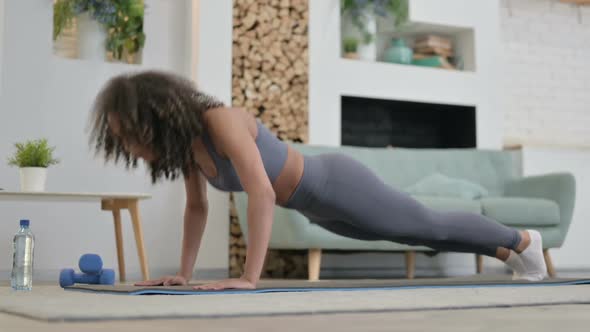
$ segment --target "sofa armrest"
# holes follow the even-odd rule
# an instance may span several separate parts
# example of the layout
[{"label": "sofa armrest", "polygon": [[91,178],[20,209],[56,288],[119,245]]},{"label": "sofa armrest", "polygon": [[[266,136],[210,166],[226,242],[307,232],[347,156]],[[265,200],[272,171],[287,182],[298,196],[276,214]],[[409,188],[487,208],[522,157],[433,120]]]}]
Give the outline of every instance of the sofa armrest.
[{"label": "sofa armrest", "polygon": [[575,201],[575,197],[576,185],[574,176],[569,173],[554,173],[545,175],[525,177],[513,180],[507,183],[505,187],[505,195],[515,197],[543,198],[553,201],[559,206],[560,220],[559,229],[564,237],[567,233],[572,219]]}]

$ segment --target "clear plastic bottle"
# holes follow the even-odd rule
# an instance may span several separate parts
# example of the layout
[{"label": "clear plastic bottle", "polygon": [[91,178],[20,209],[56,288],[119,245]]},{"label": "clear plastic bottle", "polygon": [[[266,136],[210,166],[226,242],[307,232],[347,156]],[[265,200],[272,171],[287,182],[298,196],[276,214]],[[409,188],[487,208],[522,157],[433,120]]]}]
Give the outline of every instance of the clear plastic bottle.
[{"label": "clear plastic bottle", "polygon": [[13,242],[13,264],[11,278],[11,287],[16,290],[30,291],[32,288],[34,251],[34,236],[29,227],[29,220],[20,220],[20,230],[15,234]]}]

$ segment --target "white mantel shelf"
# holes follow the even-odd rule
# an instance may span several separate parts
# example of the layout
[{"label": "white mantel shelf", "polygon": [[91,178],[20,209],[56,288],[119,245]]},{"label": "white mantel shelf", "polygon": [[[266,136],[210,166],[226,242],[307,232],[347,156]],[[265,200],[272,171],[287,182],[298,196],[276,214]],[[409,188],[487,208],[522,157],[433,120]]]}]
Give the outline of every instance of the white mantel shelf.
[{"label": "white mantel shelf", "polygon": [[477,104],[477,78],[474,72],[451,70],[381,62],[375,62],[345,59],[340,59],[339,70],[335,75],[340,81],[340,91],[342,95],[370,98],[397,99],[408,101],[422,102],[426,100],[431,103],[450,104],[468,106],[473,106]]}]

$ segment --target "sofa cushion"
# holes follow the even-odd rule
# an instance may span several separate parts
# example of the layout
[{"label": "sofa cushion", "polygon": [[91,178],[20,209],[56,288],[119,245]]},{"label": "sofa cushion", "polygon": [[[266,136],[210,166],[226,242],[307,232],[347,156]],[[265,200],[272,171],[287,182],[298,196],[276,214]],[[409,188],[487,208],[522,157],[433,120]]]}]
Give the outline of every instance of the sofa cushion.
[{"label": "sofa cushion", "polygon": [[438,173],[434,173],[413,184],[405,190],[411,194],[448,197],[454,197],[466,199],[473,199],[480,198],[489,194],[487,190],[479,184],[462,179],[454,178]]},{"label": "sofa cushion", "polygon": [[482,198],[481,202],[484,215],[496,220],[505,225],[516,226],[554,226],[559,224],[560,220],[559,208],[557,204],[553,201],[545,199],[534,198],[506,197],[496,197],[492,198]]},{"label": "sofa cushion", "polygon": [[481,204],[479,200],[464,199],[456,198],[448,198],[428,196],[416,195],[412,197],[414,198],[427,207],[436,210],[436,211],[447,212],[459,211],[464,212],[471,212],[481,214]]}]

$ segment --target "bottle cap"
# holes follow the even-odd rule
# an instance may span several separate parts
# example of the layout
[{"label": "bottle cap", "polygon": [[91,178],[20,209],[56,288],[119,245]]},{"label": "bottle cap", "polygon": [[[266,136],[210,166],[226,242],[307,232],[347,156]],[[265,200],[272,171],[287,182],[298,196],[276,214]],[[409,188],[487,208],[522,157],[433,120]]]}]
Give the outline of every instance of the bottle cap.
[{"label": "bottle cap", "polygon": [[23,219],[21,220],[20,221],[20,226],[23,227],[29,227],[30,221],[27,219]]}]

